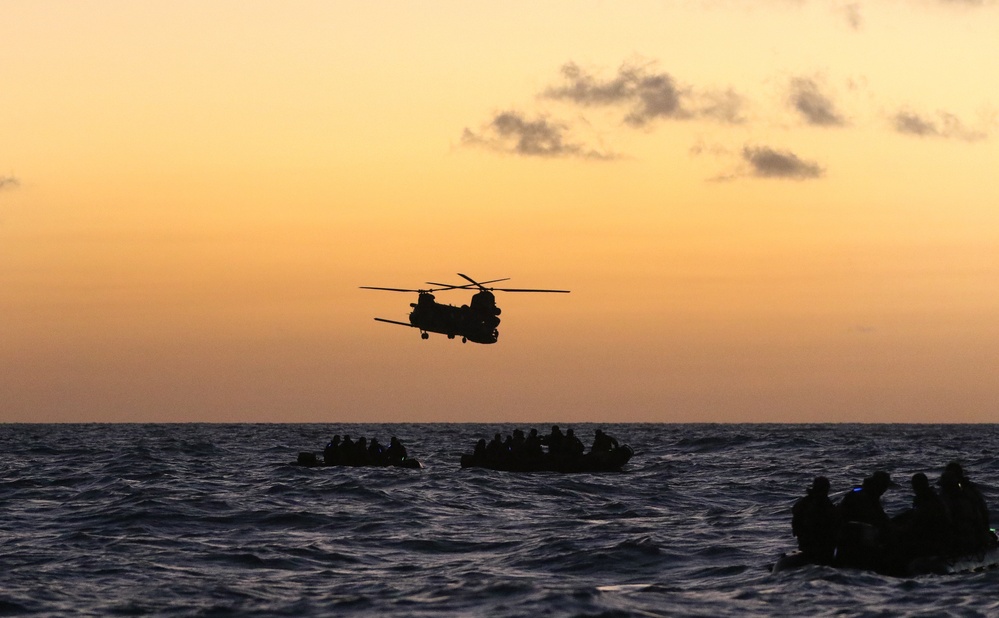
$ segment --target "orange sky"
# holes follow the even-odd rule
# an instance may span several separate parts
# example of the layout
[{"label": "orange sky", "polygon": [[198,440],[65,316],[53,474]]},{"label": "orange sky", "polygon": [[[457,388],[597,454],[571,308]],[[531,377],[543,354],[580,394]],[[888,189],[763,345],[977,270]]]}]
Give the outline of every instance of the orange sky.
[{"label": "orange sky", "polygon": [[[999,397],[999,187],[996,183],[999,94],[999,5],[988,0],[887,0],[877,3],[806,0],[700,0],[616,3],[125,2],[6,2],[0,29],[0,292],[0,421],[312,421],[996,422]],[[411,296],[357,289],[359,285],[418,287],[428,281],[458,282],[457,271],[482,279],[511,277],[510,286],[569,288],[571,295],[499,295],[501,340],[494,346],[467,344],[373,321],[374,316],[405,320]],[[463,305],[469,294],[451,291],[437,299]]]}]

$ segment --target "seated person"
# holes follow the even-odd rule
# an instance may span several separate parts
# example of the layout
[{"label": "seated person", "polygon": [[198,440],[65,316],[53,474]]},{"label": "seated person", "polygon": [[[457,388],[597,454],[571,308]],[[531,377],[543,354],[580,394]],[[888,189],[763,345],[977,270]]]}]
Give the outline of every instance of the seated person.
[{"label": "seated person", "polygon": [[829,481],[824,475],[815,478],[805,497],[798,500],[792,507],[792,531],[798,542],[799,549],[816,562],[823,564],[832,563],[836,546],[840,522],[840,514],[828,496],[830,485]]}]

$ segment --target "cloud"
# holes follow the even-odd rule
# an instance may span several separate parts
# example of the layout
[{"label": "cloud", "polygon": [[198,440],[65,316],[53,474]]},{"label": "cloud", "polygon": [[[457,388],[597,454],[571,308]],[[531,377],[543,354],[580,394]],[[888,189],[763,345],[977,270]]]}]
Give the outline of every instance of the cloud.
[{"label": "cloud", "polygon": [[899,133],[921,137],[937,137],[971,142],[985,140],[988,136],[985,131],[967,128],[954,114],[942,111],[938,112],[935,119],[907,110],[901,110],[890,119],[894,129]]},{"label": "cloud", "polygon": [[849,26],[854,30],[859,30],[862,26],[863,20],[859,3],[854,2],[843,6],[839,9],[845,18]]},{"label": "cloud", "polygon": [[16,177],[10,176],[0,176],[0,190],[16,188],[20,185],[20,181]]},{"label": "cloud", "polygon": [[684,109],[681,100],[684,95],[672,77],[666,73],[648,73],[644,67],[622,65],[616,77],[608,81],[601,81],[583,71],[577,64],[569,62],[561,68],[561,72],[566,83],[559,87],[548,88],[543,95],[548,98],[568,101],[584,106],[631,105],[632,109],[624,121],[633,126],[643,126],[658,118],[686,118],[691,114]]},{"label": "cloud", "polygon": [[741,123],[742,97],[733,91],[696,93],[692,88],[680,85],[669,73],[653,71],[652,64],[640,65],[626,63],[619,68],[616,76],[608,80],[600,80],[571,61],[561,68],[564,84],[547,88],[542,96],[555,100],[566,101],[586,107],[601,106],[626,106],[630,108],[623,121],[633,127],[640,128],[660,119],[682,120],[701,117],[728,123]]},{"label": "cloud", "polygon": [[723,91],[707,92],[700,95],[700,106],[696,113],[700,116],[728,124],[742,124],[745,120],[741,113],[745,103],[744,98],[732,89]]},{"label": "cloud", "polygon": [[814,79],[799,77],[792,79],[790,85],[789,101],[792,106],[804,119],[811,126],[840,127],[846,125],[846,120],[836,109],[835,105],[830,97],[822,92]]},{"label": "cloud", "polygon": [[[544,96],[555,99],[566,99],[582,105],[610,105],[629,101],[634,95],[636,76],[634,71],[622,67],[617,78],[608,82],[601,83],[591,76],[587,74],[575,63],[570,62],[562,66],[561,72],[567,83],[560,87],[550,87],[545,91]],[[675,98],[679,97],[671,86],[672,80],[669,76],[664,74],[664,80],[671,95]]]},{"label": "cloud", "polygon": [[893,119],[893,124],[897,132],[920,136],[937,135],[939,132],[936,126],[931,122],[912,112],[899,111]]},{"label": "cloud", "polygon": [[946,5],[971,6],[984,6],[990,3],[986,0],[939,0],[940,3]]},{"label": "cloud", "polygon": [[715,157],[728,157],[732,154],[729,148],[722,144],[718,143],[708,143],[703,138],[699,138],[696,143],[688,149],[688,153],[692,156],[711,155]]},{"label": "cloud", "polygon": [[573,157],[600,160],[611,160],[617,156],[590,149],[582,144],[568,141],[568,127],[564,124],[541,117],[529,119],[518,112],[506,111],[497,114],[478,134],[465,127],[462,137],[462,143],[469,146],[482,146],[496,151],[525,156],[548,158]]},{"label": "cloud", "polygon": [[751,175],[762,178],[772,178],[801,180],[819,178],[824,174],[824,170],[816,163],[803,160],[790,151],[782,151],[764,146],[757,147],[745,146],[742,152],[742,157],[751,167]]}]

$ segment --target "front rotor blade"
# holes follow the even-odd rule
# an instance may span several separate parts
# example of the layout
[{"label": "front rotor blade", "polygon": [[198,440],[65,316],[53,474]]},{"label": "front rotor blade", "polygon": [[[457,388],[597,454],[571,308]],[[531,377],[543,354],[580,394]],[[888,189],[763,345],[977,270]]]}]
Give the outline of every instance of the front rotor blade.
[{"label": "front rotor blade", "polygon": [[381,322],[392,324],[400,325],[408,327],[417,327],[412,324],[400,321],[387,319],[383,318],[375,317],[374,320]]},{"label": "front rotor blade", "polygon": [[429,285],[438,286],[445,289],[465,289],[475,287],[470,284],[457,285],[451,284],[447,284],[436,282],[425,282]]},{"label": "front rotor blade", "polygon": [[388,291],[402,292],[415,293],[422,292],[422,290],[397,288],[383,287],[363,286],[359,286],[360,289],[366,289]]}]

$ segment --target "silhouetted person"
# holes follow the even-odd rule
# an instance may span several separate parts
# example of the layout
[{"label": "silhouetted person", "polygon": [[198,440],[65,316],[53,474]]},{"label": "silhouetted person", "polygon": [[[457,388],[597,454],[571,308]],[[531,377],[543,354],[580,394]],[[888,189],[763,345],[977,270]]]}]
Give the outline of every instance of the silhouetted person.
[{"label": "silhouetted person", "polygon": [[485,439],[479,439],[474,448],[473,455],[473,460],[478,466],[486,462],[487,454],[487,448]]},{"label": "silhouetted person", "polygon": [[541,440],[536,429],[532,428],[525,440],[524,449],[524,455],[527,460],[533,463],[539,462],[544,457],[544,452],[541,444]]},{"label": "silhouetted person", "polygon": [[815,478],[805,497],[796,501],[792,508],[792,531],[798,542],[798,548],[813,561],[822,564],[830,564],[834,556],[840,524],[840,513],[828,496],[830,485],[829,481],[824,475]]},{"label": "silhouetted person", "polygon": [[951,515],[956,551],[963,553],[979,551],[995,545],[995,537],[989,529],[989,512],[983,497],[975,485],[965,476],[962,468],[958,462],[951,462],[946,467],[938,482],[941,488],[941,498]]},{"label": "silhouetted person", "polygon": [[577,459],[583,455],[585,448],[581,441],[574,435],[574,430],[570,428],[566,432],[563,445],[563,450],[570,459]]},{"label": "silhouetted person", "polygon": [[542,443],[547,445],[548,449],[548,455],[557,456],[562,449],[564,438],[564,436],[558,425],[553,425],[550,434],[546,437],[542,439]]},{"label": "silhouetted person", "polygon": [[953,545],[952,525],[944,502],[931,486],[925,474],[917,473],[912,476],[911,483],[914,494],[912,508],[896,517],[893,521],[898,534],[900,558],[907,560],[914,558],[946,554]]},{"label": "silhouetted person", "polygon": [[609,452],[619,447],[619,445],[617,440],[603,432],[602,429],[596,429],[594,441],[591,447],[591,453]]},{"label": "silhouetted person", "polygon": [[496,433],[493,438],[486,447],[486,456],[490,465],[494,465],[503,459],[503,445],[502,438],[500,433]]},{"label": "silhouetted person", "polygon": [[354,456],[355,444],[349,435],[345,434],[338,450],[338,463],[341,465],[353,465],[352,463]]},{"label": "silhouetted person", "polygon": [[839,506],[841,517],[844,522],[854,521],[869,524],[875,527],[884,534],[887,534],[890,528],[890,520],[884,511],[880,498],[891,485],[890,475],[883,471],[876,471],[873,475],[864,479],[863,484],[845,495]]},{"label": "silhouetted person", "polygon": [[525,449],[526,438],[524,432],[519,429],[514,429],[511,446],[511,454],[517,459],[521,459]]},{"label": "silhouetted person", "polygon": [[844,496],[839,505],[841,524],[835,559],[838,563],[859,568],[886,568],[894,542],[893,531],[890,520],[884,511],[881,501],[881,497],[891,484],[890,476],[885,471],[878,471],[865,479],[860,487],[856,487]]},{"label": "silhouetted person", "polygon": [[339,460],[339,453],[340,441],[341,439],[339,435],[334,435],[331,441],[327,445],[324,450],[324,463],[327,465],[336,465]]},{"label": "silhouetted person", "polygon": [[384,461],[384,449],[378,441],[376,437],[371,439],[368,449],[368,464],[381,465]]},{"label": "silhouetted person", "polygon": [[[392,465],[397,465],[406,460],[408,455],[405,447],[394,435],[390,440],[390,444],[386,452],[386,458],[388,463]],[[484,448],[484,440],[483,443]]]},{"label": "silhouetted person", "polygon": [[363,436],[355,442],[353,452],[351,455],[351,465],[356,466],[363,466],[368,463],[367,440]]}]

